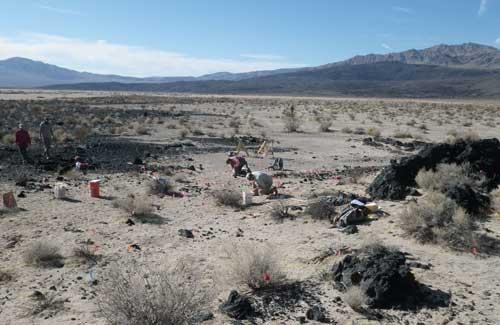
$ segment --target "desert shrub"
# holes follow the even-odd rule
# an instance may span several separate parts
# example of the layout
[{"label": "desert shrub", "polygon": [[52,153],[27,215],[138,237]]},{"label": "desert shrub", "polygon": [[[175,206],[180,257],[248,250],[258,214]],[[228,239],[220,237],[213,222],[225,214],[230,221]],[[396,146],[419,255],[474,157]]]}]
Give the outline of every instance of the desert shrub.
[{"label": "desert shrub", "polygon": [[500,212],[500,188],[495,189],[497,190],[492,191],[490,195],[491,197],[492,206],[496,211]]},{"label": "desert shrub", "polygon": [[241,122],[239,118],[235,117],[236,118],[232,118],[229,123],[229,127],[236,129],[239,129],[241,126]]},{"label": "desert shrub", "polygon": [[153,179],[149,181],[148,181],[146,185],[146,190],[147,194],[152,195],[165,195],[170,193],[175,190],[175,186],[173,182],[166,180]]},{"label": "desert shrub", "polygon": [[306,208],[305,212],[309,215],[314,219],[321,220],[332,220],[336,213],[335,206],[333,200],[329,200],[327,196],[323,197],[320,197],[316,199],[311,200],[308,204]]},{"label": "desert shrub", "polygon": [[229,278],[237,285],[247,287],[255,291],[275,288],[286,283],[286,276],[278,259],[279,255],[276,250],[269,246],[259,245],[246,246],[232,247],[226,251],[228,257],[230,261],[229,266]]},{"label": "desert shrub", "polygon": [[319,120],[319,131],[322,132],[329,132],[332,125],[332,123],[331,119],[325,118],[323,118]]},{"label": "desert shrub", "polygon": [[179,133],[179,135],[181,139],[185,139],[189,134],[191,132],[187,129],[182,129]]},{"label": "desert shrub", "polygon": [[60,248],[57,246],[48,243],[46,242],[40,241],[36,242],[26,249],[23,255],[24,260],[26,264],[33,266],[40,267],[63,267],[63,258],[60,252]]},{"label": "desert shrub", "polygon": [[300,119],[296,113],[295,108],[293,105],[287,109],[283,112],[283,116],[285,127],[285,131],[290,132],[296,132],[299,130],[300,126]]},{"label": "desert shrub", "polygon": [[33,296],[31,302],[21,306],[24,311],[24,316],[28,317],[39,316],[44,315],[44,312],[50,312],[51,317],[52,316],[63,309],[65,301],[59,297],[58,293],[52,293],[42,294],[41,292],[37,292],[39,295]]},{"label": "desert shrub", "polygon": [[0,269],[0,284],[3,283],[9,282],[13,280],[14,276],[12,271],[5,269]]},{"label": "desert shrub", "polygon": [[479,240],[481,239],[474,233],[475,225],[472,218],[463,209],[458,207],[456,203],[441,193],[435,192],[431,192],[417,203],[411,201],[400,214],[401,226],[405,233],[412,236],[422,243],[427,243],[440,244],[460,251],[467,250],[480,245]]},{"label": "desert shrub", "polygon": [[341,132],[346,134],[350,134],[353,133],[352,129],[348,127],[345,127],[341,129]]},{"label": "desert shrub", "polygon": [[100,312],[109,323],[115,325],[159,325],[194,324],[196,319],[207,305],[208,299],[208,291],[202,287],[199,272],[185,262],[179,262],[170,268],[161,268],[153,270],[135,265],[126,267],[112,266],[99,286],[97,299]]},{"label": "desert shrub", "polygon": [[56,142],[59,143],[65,143],[73,141],[73,136],[62,129],[56,129],[54,132],[54,137]]},{"label": "desert shrub", "polygon": [[15,142],[15,138],[14,135],[10,134],[7,134],[2,136],[1,141],[4,145],[10,145],[14,143]]},{"label": "desert shrub", "polygon": [[147,127],[142,124],[138,123],[136,123],[134,127],[134,129],[137,135],[148,135],[149,133],[149,131]]},{"label": "desert shrub", "polygon": [[475,132],[471,130],[468,130],[464,132],[460,132],[460,133],[455,130],[449,130],[447,134],[446,142],[452,144],[462,141],[469,142],[476,141],[480,139],[480,136]]},{"label": "desert shrub", "polygon": [[222,206],[226,206],[236,208],[242,208],[242,195],[239,191],[225,188],[227,189],[216,190],[212,192],[212,195],[217,205]]},{"label": "desert shrub", "polygon": [[90,133],[90,128],[83,126],[75,129],[73,133],[74,139],[81,143],[85,142]]},{"label": "desert shrub", "polygon": [[396,138],[411,138],[414,136],[407,130],[405,131],[398,129],[394,131],[393,137]]},{"label": "desert shrub", "polygon": [[73,249],[73,256],[81,261],[85,263],[94,264],[98,262],[99,256],[95,254],[95,251],[89,243],[85,243],[80,246]]},{"label": "desert shrub", "polygon": [[367,299],[368,299],[365,293],[361,287],[357,286],[352,286],[346,290],[342,295],[342,300],[348,305],[355,311],[359,311],[362,310],[364,305],[366,305]]},{"label": "desert shrub", "polygon": [[451,164],[439,164],[435,170],[426,170],[424,169],[420,170],[415,179],[416,182],[421,188],[432,191],[444,191],[448,187],[463,184],[471,186],[477,185],[482,180],[475,180],[472,175],[471,167],[469,163],[465,163],[461,165]]},{"label": "desert shrub", "polygon": [[146,217],[152,214],[153,208],[151,201],[145,197],[141,196],[136,196],[130,193],[127,197],[115,200],[112,205],[116,208],[119,208],[125,211],[131,216],[138,217],[138,218],[142,217]]},{"label": "desert shrub", "polygon": [[286,219],[293,219],[294,217],[293,215],[289,213],[290,207],[287,205],[281,202],[279,202],[272,207],[271,212],[271,217],[274,221],[278,222],[282,222]]},{"label": "desert shrub", "polygon": [[367,134],[371,136],[372,137],[376,138],[381,136],[381,132],[378,128],[372,127],[371,127],[367,129]]}]

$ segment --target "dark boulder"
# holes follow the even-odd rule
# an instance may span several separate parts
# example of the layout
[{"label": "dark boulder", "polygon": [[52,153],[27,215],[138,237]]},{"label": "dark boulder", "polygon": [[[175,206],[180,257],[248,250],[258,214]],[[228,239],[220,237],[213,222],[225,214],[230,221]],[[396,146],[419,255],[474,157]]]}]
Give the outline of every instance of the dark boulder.
[{"label": "dark boulder", "polygon": [[369,253],[362,253],[358,255],[348,255],[339,263],[332,268],[333,276],[336,283],[348,288],[352,286],[360,286],[366,294],[368,298],[367,303],[370,307],[379,308],[388,308],[397,307],[409,299],[417,297],[418,285],[406,262],[406,256],[401,252],[391,250],[381,247],[370,251]]},{"label": "dark boulder", "polygon": [[249,316],[254,315],[254,309],[249,299],[245,296],[241,295],[235,290],[230,292],[228,299],[224,303],[219,306],[219,310],[230,317],[238,320],[245,319]]},{"label": "dark boulder", "polygon": [[489,207],[490,203],[490,199],[488,195],[483,194],[474,189],[470,185],[464,184],[456,184],[445,189],[445,195],[456,202],[459,206],[463,208],[469,213],[473,215],[478,215]]},{"label": "dark boulder", "polygon": [[306,315],[307,319],[319,322],[323,322],[324,323],[328,322],[328,319],[325,315],[325,313],[324,308],[318,306],[314,306],[307,310]]},{"label": "dark boulder", "polygon": [[473,141],[460,141],[453,144],[443,143],[428,146],[417,154],[403,158],[399,162],[391,160],[391,165],[385,168],[375,179],[367,190],[372,198],[377,199],[401,200],[411,193],[411,188],[416,186],[415,177],[421,169],[433,169],[440,163],[452,163],[461,164],[469,162],[474,173],[485,175],[486,180],[485,184],[485,189],[489,191],[497,187],[500,183],[500,141],[496,138]]}]

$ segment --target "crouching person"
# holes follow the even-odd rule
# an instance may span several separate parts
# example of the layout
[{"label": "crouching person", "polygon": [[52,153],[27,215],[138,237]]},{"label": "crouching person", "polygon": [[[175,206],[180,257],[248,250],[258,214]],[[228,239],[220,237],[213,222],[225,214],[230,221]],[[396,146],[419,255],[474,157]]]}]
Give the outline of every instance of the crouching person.
[{"label": "crouching person", "polygon": [[250,169],[247,162],[244,157],[235,156],[231,156],[226,160],[226,164],[231,166],[233,173],[233,177],[243,176],[247,173],[243,171],[243,167],[244,169],[245,167],[246,171],[250,171]]},{"label": "crouching person", "polygon": [[277,188],[273,184],[273,180],[272,176],[260,171],[248,173],[246,177],[252,183],[253,189],[253,195],[257,196],[261,194],[264,195],[277,195],[278,193]]}]

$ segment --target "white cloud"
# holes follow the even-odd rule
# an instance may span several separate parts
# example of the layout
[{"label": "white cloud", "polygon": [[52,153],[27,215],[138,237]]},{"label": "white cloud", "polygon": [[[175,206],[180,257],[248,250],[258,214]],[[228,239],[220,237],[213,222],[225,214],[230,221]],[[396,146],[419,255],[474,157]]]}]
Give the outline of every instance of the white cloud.
[{"label": "white cloud", "polygon": [[480,7],[479,5],[478,15],[481,16],[487,11],[487,8],[488,0],[480,0]]},{"label": "white cloud", "polygon": [[65,15],[81,16],[85,16],[85,14],[78,11],[73,11],[75,10],[61,8],[45,5],[39,4],[41,5],[37,5],[38,8],[57,13]]},{"label": "white cloud", "polygon": [[381,47],[382,47],[387,50],[393,50],[393,48],[387,44],[385,43],[381,43]]},{"label": "white cloud", "polygon": [[179,53],[143,47],[112,43],[104,40],[90,41],[45,34],[24,33],[14,38],[0,37],[0,60],[16,56],[28,58],[77,70],[98,73],[117,74],[142,77],[147,76],[182,76],[191,75],[195,76],[222,71],[237,72],[242,72],[305,66],[283,61],[275,61],[263,58],[234,60],[234,59],[220,59],[198,58]]},{"label": "white cloud", "polygon": [[396,6],[392,7],[392,10],[399,12],[401,12],[407,14],[413,14],[414,12],[414,10],[410,8],[405,7],[401,7]]},{"label": "white cloud", "polygon": [[495,43],[500,45],[500,37],[496,39]]},{"label": "white cloud", "polygon": [[276,61],[281,61],[287,59],[283,56],[270,54],[241,54],[240,56],[244,58],[254,59],[257,60]]}]

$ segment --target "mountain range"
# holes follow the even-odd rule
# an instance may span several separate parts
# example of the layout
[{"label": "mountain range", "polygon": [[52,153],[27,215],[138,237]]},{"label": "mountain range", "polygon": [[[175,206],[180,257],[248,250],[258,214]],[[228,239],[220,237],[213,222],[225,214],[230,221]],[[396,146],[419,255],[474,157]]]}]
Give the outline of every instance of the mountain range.
[{"label": "mountain range", "polygon": [[20,88],[41,87],[52,89],[143,91],[215,93],[327,95],[352,96],[435,97],[500,97],[500,50],[494,47],[471,43],[458,45],[439,45],[421,50],[412,49],[407,51],[396,53],[356,56],[347,60],[313,67],[235,73],[223,72],[196,77],[160,77],[138,78],[115,75],[102,75],[71,70],[23,58],[12,58],[0,62],[0,87]]}]

